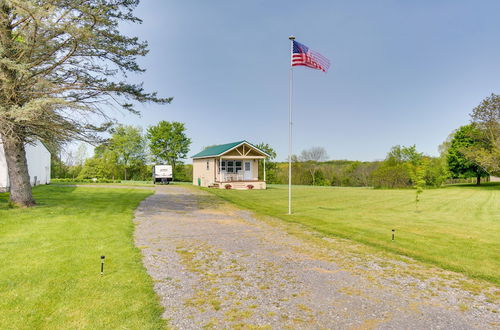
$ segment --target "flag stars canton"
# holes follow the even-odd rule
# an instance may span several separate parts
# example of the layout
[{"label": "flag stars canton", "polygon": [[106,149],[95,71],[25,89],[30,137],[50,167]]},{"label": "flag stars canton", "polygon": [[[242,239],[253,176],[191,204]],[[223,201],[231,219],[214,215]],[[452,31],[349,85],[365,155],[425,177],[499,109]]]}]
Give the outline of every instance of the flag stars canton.
[{"label": "flag stars canton", "polygon": [[295,41],[293,41],[293,53],[307,53],[309,49],[308,47],[302,44]]},{"label": "flag stars canton", "polygon": [[319,53],[309,49],[308,47],[294,40],[292,49],[293,49],[291,61],[291,66],[305,66],[311,68],[320,70],[325,72],[329,69],[330,65],[330,61]]}]

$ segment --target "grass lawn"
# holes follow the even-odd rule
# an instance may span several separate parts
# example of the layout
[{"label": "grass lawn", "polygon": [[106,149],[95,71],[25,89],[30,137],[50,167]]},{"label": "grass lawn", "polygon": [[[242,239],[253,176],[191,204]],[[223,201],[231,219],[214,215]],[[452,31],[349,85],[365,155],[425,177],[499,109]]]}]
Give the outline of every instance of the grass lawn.
[{"label": "grass lawn", "polygon": [[[39,186],[34,189],[34,194],[39,206],[29,209],[8,209],[7,194],[0,194],[0,329],[29,329],[52,328],[57,329],[93,328],[156,329],[167,327],[161,317],[162,309],[152,287],[152,282],[142,265],[140,252],[133,244],[133,211],[141,201],[153,191],[136,189],[80,188],[71,187]],[[100,275],[100,255],[106,255],[105,276]]]},{"label": "grass lawn", "polygon": [[[125,180],[121,180],[121,182],[113,183],[86,182],[72,181],[67,181],[61,182],[57,179],[52,179],[52,185],[58,185],[62,186],[73,185],[92,185],[115,186],[127,186],[148,187],[152,187],[157,186],[151,182],[153,181],[141,181]],[[192,182],[184,182],[174,181],[169,183],[172,185],[183,185],[192,184]]]},{"label": "grass lawn", "polygon": [[[336,236],[349,239],[437,265],[443,268],[465,273],[470,277],[484,279],[496,284],[500,284],[500,184],[486,184],[480,187],[466,185],[426,190],[422,193],[418,212],[415,208],[415,190],[378,190],[366,188],[349,188],[293,186],[293,215],[287,215],[288,207],[288,191],[286,185],[269,185],[268,190],[252,190],[244,191],[209,189],[206,190],[240,206],[253,210],[259,214],[267,215],[298,223],[329,236]],[[396,229],[395,241],[391,240],[391,229]]]}]

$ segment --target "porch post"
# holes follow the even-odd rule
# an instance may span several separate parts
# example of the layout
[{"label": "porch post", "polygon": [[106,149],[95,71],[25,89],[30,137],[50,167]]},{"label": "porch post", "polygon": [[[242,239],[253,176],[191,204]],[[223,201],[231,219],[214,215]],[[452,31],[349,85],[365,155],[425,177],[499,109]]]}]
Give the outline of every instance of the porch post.
[{"label": "porch post", "polygon": [[263,174],[264,172],[264,182],[266,182],[266,157],[264,157],[263,166],[264,164]]},{"label": "porch post", "polygon": [[219,160],[219,182],[222,183],[222,157],[220,157]]},{"label": "porch post", "polygon": [[217,158],[214,158],[214,182],[218,181],[217,180],[218,165],[218,161]]}]

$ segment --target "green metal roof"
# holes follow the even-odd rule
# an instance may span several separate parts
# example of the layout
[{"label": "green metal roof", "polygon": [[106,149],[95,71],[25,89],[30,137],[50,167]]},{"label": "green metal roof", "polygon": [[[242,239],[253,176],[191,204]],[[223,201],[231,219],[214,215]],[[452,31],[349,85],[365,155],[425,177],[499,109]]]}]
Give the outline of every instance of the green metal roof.
[{"label": "green metal roof", "polygon": [[202,158],[221,155],[222,154],[226,152],[243,143],[246,143],[251,146],[258,150],[266,155],[268,155],[268,154],[245,140],[241,141],[226,144],[218,145],[211,147],[207,148],[204,150],[192,156],[192,158]]}]

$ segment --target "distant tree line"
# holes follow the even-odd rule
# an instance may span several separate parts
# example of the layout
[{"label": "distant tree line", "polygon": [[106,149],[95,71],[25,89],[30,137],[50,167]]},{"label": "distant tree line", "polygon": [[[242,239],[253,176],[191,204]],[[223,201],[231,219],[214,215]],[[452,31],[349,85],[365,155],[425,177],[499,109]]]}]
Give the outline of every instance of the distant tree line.
[{"label": "distant tree line", "polygon": [[[451,180],[458,182],[474,178],[477,184],[481,184],[481,179],[493,175],[500,176],[500,96],[493,94],[486,98],[472,111],[470,124],[463,126],[452,132],[448,138],[440,147],[440,157],[431,157],[417,151],[416,146],[403,146],[397,145],[391,148],[384,160],[380,161],[367,162],[343,160],[325,161],[328,157],[325,148],[315,147],[302,151],[300,155],[292,155],[292,183],[300,185],[345,186],[370,186],[378,188],[415,188],[420,192],[422,186],[437,187]],[[267,183],[288,184],[288,162],[267,162]],[[268,144],[258,145],[269,153],[272,149]]]},{"label": "distant tree line", "polygon": [[[343,186],[389,188],[398,188],[413,187],[418,181],[417,173],[424,171],[423,177],[427,186],[440,186],[448,177],[445,161],[442,157],[430,157],[416,151],[416,147],[395,146],[390,151],[384,161],[367,162],[344,160],[316,161],[307,155],[316,154],[321,150],[319,154],[326,155],[326,151],[321,146],[305,150],[298,156],[292,156],[292,183],[299,185],[338,186]],[[288,184],[288,162],[280,162],[271,164],[271,168],[267,168],[267,178],[269,183]]]},{"label": "distant tree line", "polygon": [[121,180],[151,180],[152,174],[152,164],[169,164],[173,166],[174,178],[178,181],[190,181],[192,176],[192,166],[182,164],[187,155],[191,141],[186,135],[184,123],[161,121],[157,125],[149,127],[144,135],[140,127],[120,125],[112,129],[110,138],[95,147],[93,156],[89,158],[84,144],[80,145],[75,153],[66,154],[66,160],[62,161],[61,152],[52,152],[52,178],[65,178],[77,180],[96,179]]},{"label": "distant tree line", "polygon": [[[472,111],[471,123],[455,130],[439,148],[441,156],[435,157],[425,155],[417,150],[416,145],[408,146],[396,145],[390,149],[384,160],[367,162],[346,160],[328,160],[328,154],[323,147],[312,147],[292,156],[292,183],[298,185],[371,187],[380,188],[414,188],[420,193],[423,186],[438,187],[450,181],[459,182],[473,178],[478,184],[489,175],[500,175],[500,96],[493,94]],[[162,121],[156,125],[148,128],[145,135],[139,127],[127,126],[119,126],[112,130],[112,134],[109,139],[95,148],[94,156],[87,159],[86,150],[82,145],[75,153],[68,155],[65,162],[61,162],[59,152],[53,152],[53,177],[84,179],[139,180],[149,180],[151,176],[151,163],[166,163],[174,166],[174,179],[181,181],[192,181],[192,165],[183,165],[182,160],[186,158],[191,141],[185,134],[184,123]],[[276,152],[268,143],[261,143],[256,146],[269,154],[266,164],[266,178],[268,183],[288,184],[288,162],[275,162]],[[263,178],[264,161],[260,161],[259,177]]]}]

